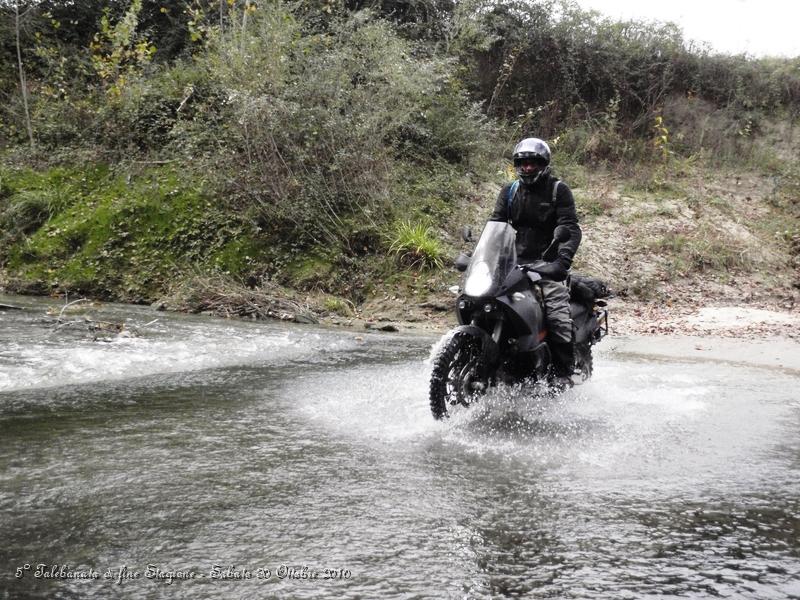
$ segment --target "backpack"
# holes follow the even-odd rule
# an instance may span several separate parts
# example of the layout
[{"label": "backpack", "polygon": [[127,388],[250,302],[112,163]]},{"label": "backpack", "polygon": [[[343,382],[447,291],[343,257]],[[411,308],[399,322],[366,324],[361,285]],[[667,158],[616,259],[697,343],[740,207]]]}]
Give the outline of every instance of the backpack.
[{"label": "backpack", "polygon": [[[511,209],[513,202],[515,196],[519,187],[519,181],[517,178],[511,185],[507,193],[507,220],[510,224],[511,220]],[[560,182],[557,178],[553,186],[552,201],[555,206],[556,201],[557,193]]]}]

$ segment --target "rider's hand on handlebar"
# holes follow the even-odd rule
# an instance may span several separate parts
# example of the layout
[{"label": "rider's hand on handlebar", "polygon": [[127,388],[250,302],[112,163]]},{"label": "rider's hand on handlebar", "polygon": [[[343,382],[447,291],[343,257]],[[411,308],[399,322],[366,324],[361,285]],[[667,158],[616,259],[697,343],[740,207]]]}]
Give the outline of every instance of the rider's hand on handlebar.
[{"label": "rider's hand on handlebar", "polygon": [[559,258],[554,261],[537,266],[531,269],[544,277],[557,281],[565,280],[569,266],[564,259]]}]

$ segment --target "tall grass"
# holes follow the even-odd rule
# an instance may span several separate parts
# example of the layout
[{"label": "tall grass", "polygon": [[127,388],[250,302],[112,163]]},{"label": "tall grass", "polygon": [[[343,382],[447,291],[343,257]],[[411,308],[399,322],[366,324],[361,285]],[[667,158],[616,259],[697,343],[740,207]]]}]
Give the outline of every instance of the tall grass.
[{"label": "tall grass", "polygon": [[442,244],[435,236],[432,228],[423,224],[404,221],[397,224],[390,246],[390,253],[397,257],[402,264],[415,268],[443,268],[445,251]]}]

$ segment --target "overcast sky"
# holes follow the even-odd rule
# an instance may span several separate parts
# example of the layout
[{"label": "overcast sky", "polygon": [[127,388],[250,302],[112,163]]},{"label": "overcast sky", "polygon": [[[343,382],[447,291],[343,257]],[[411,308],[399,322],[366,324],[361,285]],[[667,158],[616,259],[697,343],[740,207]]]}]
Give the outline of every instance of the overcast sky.
[{"label": "overcast sky", "polygon": [[755,56],[765,55],[795,57],[800,55],[800,3],[795,0],[664,0],[656,2],[648,2],[644,0],[576,0],[581,7],[593,9],[616,19],[628,19],[632,18],[675,22],[683,28],[685,38],[708,42],[715,50],[728,53],[748,53]]}]

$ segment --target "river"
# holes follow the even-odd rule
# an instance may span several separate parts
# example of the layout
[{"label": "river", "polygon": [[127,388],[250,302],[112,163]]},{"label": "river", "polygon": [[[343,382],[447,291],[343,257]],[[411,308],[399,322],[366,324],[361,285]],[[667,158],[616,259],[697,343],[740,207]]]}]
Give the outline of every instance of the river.
[{"label": "river", "polygon": [[124,334],[92,333],[80,315],[64,313],[76,323],[58,328],[45,311],[60,312],[58,301],[0,297],[24,309],[0,311],[0,598],[621,598],[666,597],[799,598],[800,590],[800,375],[795,372],[720,363],[657,359],[616,353],[611,337],[597,347],[594,379],[558,397],[536,397],[527,389],[495,389],[477,408],[446,422],[433,422],[427,404],[428,358],[436,339],[429,336],[363,332],[158,313],[146,307],[104,305],[87,309],[92,319],[126,323]]}]

